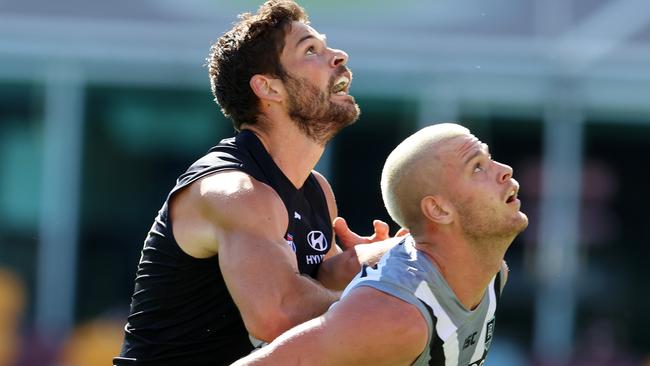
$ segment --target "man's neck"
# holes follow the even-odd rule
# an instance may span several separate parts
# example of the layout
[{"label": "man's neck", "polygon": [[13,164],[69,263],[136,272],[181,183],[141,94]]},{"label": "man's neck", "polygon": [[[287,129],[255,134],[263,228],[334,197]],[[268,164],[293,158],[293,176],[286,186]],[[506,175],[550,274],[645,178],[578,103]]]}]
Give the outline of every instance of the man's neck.
[{"label": "man's neck", "polygon": [[254,125],[246,125],[244,128],[255,133],[275,163],[296,188],[301,188],[304,183],[322,155],[324,151],[324,147],[317,143],[312,139],[306,136],[293,122],[289,121],[280,126],[266,126],[266,128],[260,128]]},{"label": "man's neck", "polygon": [[475,243],[471,243],[464,239],[455,239],[438,237],[433,240],[429,239],[416,240],[416,247],[427,255],[440,272],[463,306],[468,310],[473,310],[481,303],[488,285],[496,273],[500,270],[507,245],[501,246],[484,243],[479,243],[490,245],[489,249],[484,246],[478,251]]}]

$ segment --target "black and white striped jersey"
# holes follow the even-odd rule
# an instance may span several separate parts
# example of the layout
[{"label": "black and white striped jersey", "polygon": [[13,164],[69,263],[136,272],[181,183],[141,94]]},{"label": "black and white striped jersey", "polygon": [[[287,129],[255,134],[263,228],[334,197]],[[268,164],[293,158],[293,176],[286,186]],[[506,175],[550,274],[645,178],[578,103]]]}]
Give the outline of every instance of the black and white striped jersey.
[{"label": "black and white striped jersey", "polygon": [[467,310],[460,302],[435,266],[423,253],[416,249],[412,238],[408,236],[388,252],[374,268],[365,266],[344,291],[344,297],[353,289],[362,286],[369,286],[401,299],[416,306],[427,321],[429,330],[429,340],[426,348],[412,365],[461,366],[483,366],[492,340],[495,323],[495,312],[502,287],[501,272],[493,277],[480,304],[472,311]]}]

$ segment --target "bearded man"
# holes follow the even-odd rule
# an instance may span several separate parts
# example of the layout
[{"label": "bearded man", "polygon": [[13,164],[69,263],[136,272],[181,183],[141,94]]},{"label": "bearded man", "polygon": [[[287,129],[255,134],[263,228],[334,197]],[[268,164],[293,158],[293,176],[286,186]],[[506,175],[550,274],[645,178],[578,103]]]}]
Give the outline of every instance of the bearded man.
[{"label": "bearded man", "polygon": [[[358,119],[359,109],[349,91],[352,75],[347,66],[348,56],[344,51],[328,47],[325,36],[310,26],[306,12],[292,0],[269,0],[254,14],[242,14],[239,21],[212,46],[208,61],[212,91],[223,113],[232,120],[238,135],[223,140],[181,175],[165,201],[145,241],[138,269],[124,341],[120,355],[113,360],[115,365],[225,365],[251,352],[258,344],[271,341],[285,330],[324,313],[365,262],[384,252],[393,242],[370,243],[388,237],[388,225],[375,219],[373,236],[361,237],[350,231],[343,220],[337,218],[337,208],[331,187],[322,175],[313,170],[328,141],[343,128]],[[343,252],[333,240],[334,229],[341,243],[350,249]]]}]

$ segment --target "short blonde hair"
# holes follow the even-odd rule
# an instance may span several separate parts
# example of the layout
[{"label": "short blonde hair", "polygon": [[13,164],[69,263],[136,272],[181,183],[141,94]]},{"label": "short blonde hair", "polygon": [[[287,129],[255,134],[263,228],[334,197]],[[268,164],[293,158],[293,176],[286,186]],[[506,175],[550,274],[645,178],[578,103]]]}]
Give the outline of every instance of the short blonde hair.
[{"label": "short blonde hair", "polygon": [[420,207],[420,202],[425,196],[435,193],[438,187],[435,175],[440,164],[436,163],[438,158],[435,152],[437,147],[441,142],[458,136],[470,134],[468,129],[460,125],[452,123],[442,123],[425,127],[411,135],[399,144],[389,155],[383,167],[381,179],[381,190],[384,204],[391,218],[402,227],[412,230],[420,221],[421,216]]}]

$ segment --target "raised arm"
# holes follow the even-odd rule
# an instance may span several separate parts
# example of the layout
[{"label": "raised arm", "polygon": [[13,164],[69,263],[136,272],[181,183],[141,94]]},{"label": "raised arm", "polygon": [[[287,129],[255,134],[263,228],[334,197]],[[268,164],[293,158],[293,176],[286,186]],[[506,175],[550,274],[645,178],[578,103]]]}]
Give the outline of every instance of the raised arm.
[{"label": "raised arm", "polygon": [[374,366],[389,365],[394,366],[411,365],[424,349],[429,336],[425,319],[416,307],[399,299],[369,287],[360,287],[341,300],[335,307],[324,315],[289,330],[267,346],[236,362],[231,366],[254,366],[275,365],[296,366],[301,365]]},{"label": "raised arm", "polygon": [[237,170],[212,175],[197,181],[177,196],[172,203],[172,215],[173,229],[178,243],[185,252],[195,257],[204,258],[218,254],[220,268],[227,287],[242,316],[245,326],[252,336],[265,341],[270,341],[289,328],[324,313],[331,303],[338,299],[339,293],[328,290],[310,278],[299,274],[295,256],[284,239],[288,218],[286,209],[276,192],[268,186]]}]

